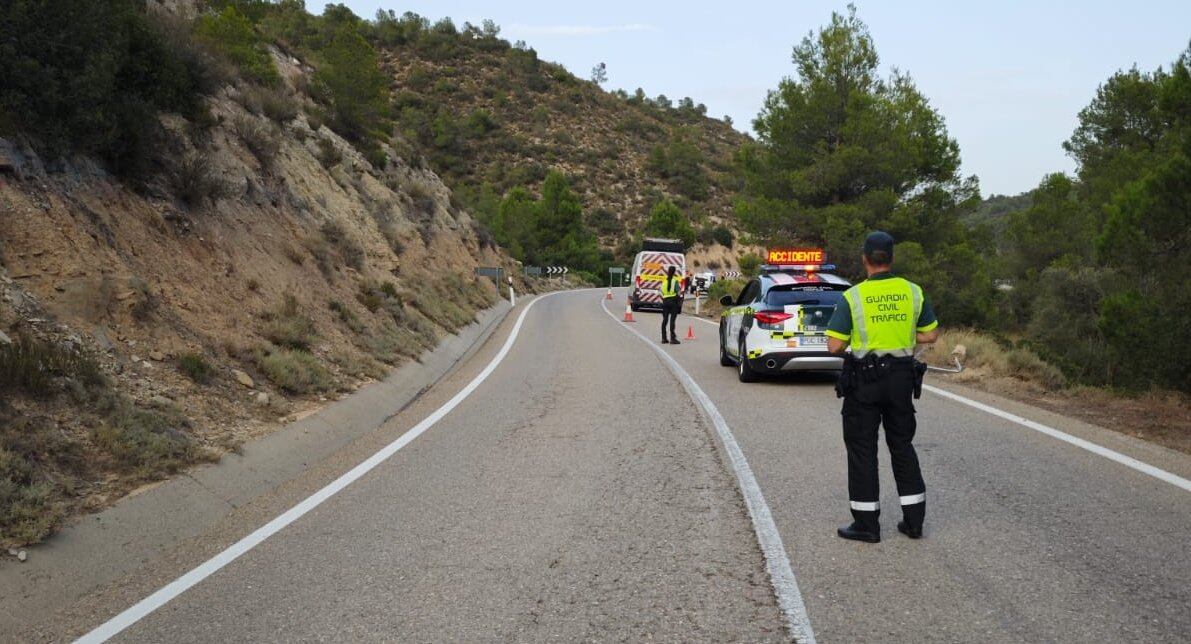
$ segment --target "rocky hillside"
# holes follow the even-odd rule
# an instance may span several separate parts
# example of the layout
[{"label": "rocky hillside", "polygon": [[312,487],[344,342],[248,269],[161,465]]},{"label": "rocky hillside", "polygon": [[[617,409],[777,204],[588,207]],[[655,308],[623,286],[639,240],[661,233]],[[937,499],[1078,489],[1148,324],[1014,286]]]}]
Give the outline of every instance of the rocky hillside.
[{"label": "rocky hillside", "polygon": [[[334,131],[309,88],[316,68],[267,45],[259,50],[278,75],[274,83],[256,83],[243,69],[212,53],[206,64],[227,66],[190,115],[162,111],[146,128],[156,144],[145,147],[145,170],[131,177],[114,173],[115,163],[85,149],[56,154],[44,132],[12,127],[12,115],[1,113],[0,166],[0,546],[39,541],[70,513],[102,507],[135,487],[226,451],[349,391],[431,347],[499,297],[491,282],[472,278],[476,265],[512,265],[434,173],[412,159],[400,137],[363,146]],[[192,21],[165,12],[154,28],[192,30]],[[3,107],[34,95],[5,94]]]},{"label": "rocky hillside", "polygon": [[[451,183],[469,188],[489,186],[501,194],[517,186],[537,187],[549,167],[563,170],[590,209],[604,241],[612,241],[624,232],[638,231],[655,199],[664,194],[684,206],[697,221],[704,216],[715,222],[730,221],[730,199],[735,190],[730,166],[732,153],[746,138],[723,121],[702,116],[701,106],[683,109],[662,106],[652,99],[623,98],[575,76],[562,67],[538,60],[533,50],[486,48],[463,37],[455,55],[442,62],[412,46],[382,49],[384,66],[395,78],[399,122],[421,145],[431,163]],[[593,213],[610,212],[623,229],[619,231]]]}]

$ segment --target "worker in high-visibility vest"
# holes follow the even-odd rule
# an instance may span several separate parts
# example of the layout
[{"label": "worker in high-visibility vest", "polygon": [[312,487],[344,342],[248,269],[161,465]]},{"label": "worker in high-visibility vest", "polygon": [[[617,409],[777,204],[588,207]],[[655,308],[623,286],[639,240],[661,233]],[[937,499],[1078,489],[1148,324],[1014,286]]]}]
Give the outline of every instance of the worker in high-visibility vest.
[{"label": "worker in high-visibility vest", "polygon": [[[680,344],[675,333],[676,318],[681,311],[683,286],[681,278],[676,276],[676,266],[670,265],[667,269],[667,274],[661,284],[662,306],[662,343],[675,344]],[[667,323],[669,331],[669,339],[667,339]]]},{"label": "worker in high-visibility vest", "polygon": [[938,321],[920,286],[890,273],[895,242],[889,234],[877,231],[867,236],[863,246],[862,261],[869,278],[849,288],[830,319],[826,333],[830,353],[841,354],[852,347],[837,385],[837,395],[844,398],[842,413],[844,442],[847,451],[849,502],[854,521],[836,531],[841,538],[879,543],[878,428],[883,422],[903,516],[897,530],[912,538],[921,538],[925,514],[925,484],[912,442],[916,429],[913,399],[919,396],[925,365],[914,360],[916,345],[934,343],[938,336]]}]

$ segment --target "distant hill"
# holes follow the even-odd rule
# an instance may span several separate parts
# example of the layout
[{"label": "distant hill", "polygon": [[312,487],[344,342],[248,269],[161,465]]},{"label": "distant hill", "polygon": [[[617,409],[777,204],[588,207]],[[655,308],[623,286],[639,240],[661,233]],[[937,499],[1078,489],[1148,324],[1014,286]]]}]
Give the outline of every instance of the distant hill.
[{"label": "distant hill", "polygon": [[633,94],[605,91],[595,82],[578,78],[560,65],[539,60],[535,51],[521,43],[514,46],[499,38],[495,26],[456,28],[441,21],[430,27],[407,13],[390,28],[379,18],[374,33],[382,65],[394,78],[394,117],[399,130],[481,221],[497,197],[518,186],[536,193],[550,168],[564,172],[583,201],[586,219],[604,249],[612,249],[640,231],[651,207],[662,197],[671,198],[691,219],[697,231],[724,223],[734,230],[730,201],[738,187],[731,171],[732,154],[748,137],[735,130],[728,121],[706,117],[706,108],[687,97],[675,103],[663,96],[649,98],[640,88]]},{"label": "distant hill", "polygon": [[1014,195],[1004,195],[994,194],[982,200],[976,208],[971,212],[961,216],[961,221],[969,227],[975,227],[981,225],[989,226],[998,239],[1003,235],[1010,214],[1029,208],[1033,202],[1033,191],[1029,191]]}]

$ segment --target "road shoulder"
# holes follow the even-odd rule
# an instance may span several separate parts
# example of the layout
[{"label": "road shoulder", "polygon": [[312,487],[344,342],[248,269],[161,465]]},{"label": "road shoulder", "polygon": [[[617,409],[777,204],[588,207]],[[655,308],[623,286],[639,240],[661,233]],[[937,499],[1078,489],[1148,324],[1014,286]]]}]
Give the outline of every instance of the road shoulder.
[{"label": "road shoulder", "polygon": [[205,533],[240,509],[304,476],[321,463],[381,426],[467,362],[497,330],[513,309],[503,302],[478,314],[476,322],[447,338],[418,362],[409,363],[391,373],[384,381],[377,382],[244,447],[241,453],[225,455],[219,463],[198,467],[172,479],[131,494],[104,511],[79,518],[43,544],[30,548],[27,563],[8,562],[0,565],[0,588],[13,589],[3,594],[6,610],[0,621],[0,639],[38,627],[89,594],[170,555],[181,544]]}]

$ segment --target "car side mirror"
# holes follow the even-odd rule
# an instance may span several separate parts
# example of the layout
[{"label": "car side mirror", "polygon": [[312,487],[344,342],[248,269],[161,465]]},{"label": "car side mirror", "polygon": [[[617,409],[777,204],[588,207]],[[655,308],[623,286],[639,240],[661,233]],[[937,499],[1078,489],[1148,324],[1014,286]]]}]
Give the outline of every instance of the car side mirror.
[{"label": "car side mirror", "polygon": [[727,307],[733,305],[734,301],[731,295],[724,295],[719,300],[721,305]]}]

